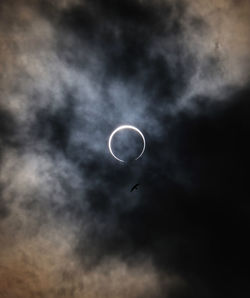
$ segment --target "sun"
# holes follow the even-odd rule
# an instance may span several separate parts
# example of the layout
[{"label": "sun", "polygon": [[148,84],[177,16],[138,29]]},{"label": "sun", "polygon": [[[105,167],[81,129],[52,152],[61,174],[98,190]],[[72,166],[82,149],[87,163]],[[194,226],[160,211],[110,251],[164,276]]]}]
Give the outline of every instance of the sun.
[{"label": "sun", "polygon": [[143,155],[143,154],[145,150],[146,144],[145,138],[143,134],[139,129],[134,126],[130,125],[122,125],[118,127],[111,133],[111,134],[109,138],[108,144],[109,150],[112,156],[119,161],[124,163],[126,162],[115,155],[112,149],[112,140],[115,134],[120,131],[126,129],[130,129],[136,131],[141,137],[143,141],[143,147],[141,153],[134,159],[137,160]]}]

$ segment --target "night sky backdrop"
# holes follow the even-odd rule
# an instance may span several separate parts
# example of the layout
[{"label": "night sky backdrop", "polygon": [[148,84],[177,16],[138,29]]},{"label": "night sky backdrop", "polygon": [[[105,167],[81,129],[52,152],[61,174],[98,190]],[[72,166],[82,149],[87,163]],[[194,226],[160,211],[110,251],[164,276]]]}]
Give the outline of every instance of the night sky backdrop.
[{"label": "night sky backdrop", "polygon": [[[250,185],[249,173],[250,167],[250,2],[244,0],[0,0],[0,298],[229,298],[250,297],[249,271]],[[114,129],[123,124],[134,125],[142,131],[147,143],[145,153],[139,160],[123,164],[113,158],[108,149],[108,138]],[[131,158],[137,151],[126,134],[117,139],[117,150]],[[140,182],[140,187],[131,193],[130,188]]]}]

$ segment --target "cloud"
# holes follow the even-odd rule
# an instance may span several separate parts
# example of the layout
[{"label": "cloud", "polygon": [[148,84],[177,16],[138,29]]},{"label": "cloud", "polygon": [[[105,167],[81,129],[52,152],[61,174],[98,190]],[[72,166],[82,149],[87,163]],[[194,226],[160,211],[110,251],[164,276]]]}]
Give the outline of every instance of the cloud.
[{"label": "cloud", "polygon": [[[0,80],[1,95],[0,102],[0,225],[1,237],[0,296],[9,297],[155,297],[211,297],[218,296],[237,297],[237,292],[247,293],[246,273],[248,246],[245,240],[248,224],[248,144],[249,52],[248,24],[249,6],[245,0],[236,5],[234,1],[214,1],[207,3],[200,1],[76,1],[13,1],[0,3],[0,61],[2,69]],[[136,162],[122,165],[112,158],[107,147],[108,138],[113,129],[122,124],[136,125],[145,134],[147,146],[144,156]],[[142,184],[138,192],[129,193],[130,187],[136,183]]]}]

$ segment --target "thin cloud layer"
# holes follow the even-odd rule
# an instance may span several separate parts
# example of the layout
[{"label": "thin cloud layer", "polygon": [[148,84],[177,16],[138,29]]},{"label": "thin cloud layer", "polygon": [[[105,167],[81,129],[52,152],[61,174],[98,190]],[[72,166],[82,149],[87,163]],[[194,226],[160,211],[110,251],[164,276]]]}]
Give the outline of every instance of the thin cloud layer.
[{"label": "thin cloud layer", "polygon": [[[0,86],[1,90],[0,109],[0,297],[118,297],[144,298],[225,297],[238,297],[239,292],[246,296],[249,292],[247,273],[249,245],[245,242],[249,224],[248,182],[249,150],[247,139],[249,132],[249,39],[248,34],[250,9],[248,1],[160,1],[70,0],[66,1],[13,0],[0,3]],[[147,146],[145,153],[138,161],[122,165],[110,155],[107,144],[110,133],[122,123],[137,126],[145,135]],[[140,189],[130,194],[130,187],[140,182]],[[128,145],[126,155],[131,156],[135,150]]]}]

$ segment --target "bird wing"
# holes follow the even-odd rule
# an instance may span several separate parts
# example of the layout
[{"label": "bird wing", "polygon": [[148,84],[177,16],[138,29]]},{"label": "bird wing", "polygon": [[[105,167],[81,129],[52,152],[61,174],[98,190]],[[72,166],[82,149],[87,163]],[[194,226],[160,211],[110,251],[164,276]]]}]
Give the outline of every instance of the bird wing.
[{"label": "bird wing", "polygon": [[139,186],[139,184],[135,184],[131,189],[130,192],[131,192]]}]

